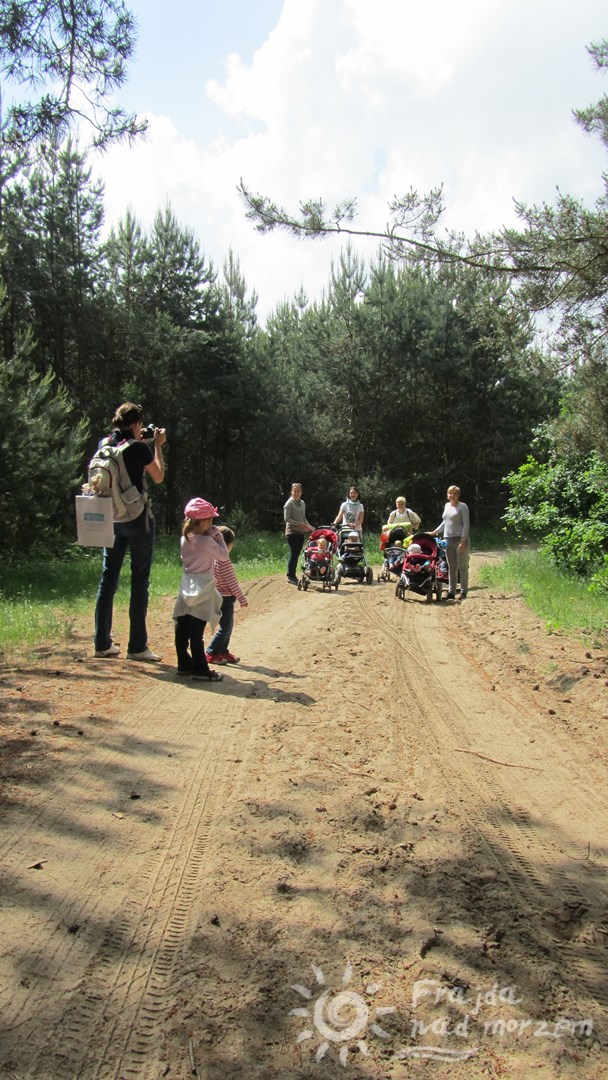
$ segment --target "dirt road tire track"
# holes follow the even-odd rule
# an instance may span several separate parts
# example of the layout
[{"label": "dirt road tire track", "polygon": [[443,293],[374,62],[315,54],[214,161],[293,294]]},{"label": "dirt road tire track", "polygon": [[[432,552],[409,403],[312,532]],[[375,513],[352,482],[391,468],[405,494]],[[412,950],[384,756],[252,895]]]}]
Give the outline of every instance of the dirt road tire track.
[{"label": "dirt road tire track", "polygon": [[[578,849],[578,863],[569,860],[563,849],[564,826],[581,816],[581,802],[585,805],[585,827],[589,836],[605,839],[608,835],[608,813],[604,805],[586,797],[586,763],[573,762],[571,742],[560,744],[554,736],[543,740],[540,717],[522,716],[512,707],[489,693],[469,670],[464,695],[459,677],[457,656],[448,664],[442,636],[442,613],[414,603],[395,625],[387,625],[383,615],[365,594],[360,594],[360,605],[366,618],[389,634],[395,645],[393,660],[395,676],[404,696],[416,703],[404,721],[410,724],[411,745],[416,745],[420,759],[429,753],[451,796],[452,807],[483,840],[512,891],[515,903],[526,905],[528,916],[534,919],[543,948],[560,963],[578,972],[579,988],[591,1010],[595,1003],[608,1008],[608,949],[577,943],[576,950],[565,940],[558,945],[537,916],[549,907],[564,918],[564,932],[571,933],[576,919],[603,928],[608,910],[605,872],[584,860],[584,845]],[[506,749],[508,765],[480,762],[452,751],[456,748],[473,750],[487,738],[487,725],[490,715]],[[523,749],[526,725],[535,729],[534,763]],[[515,764],[518,784],[526,790],[525,806],[515,796],[511,764]],[[596,1022],[607,1014],[595,1008]],[[539,770],[527,772],[522,780],[522,769]],[[467,706],[474,699],[475,711]]]},{"label": "dirt road tire track", "polygon": [[[475,618],[475,590],[467,606],[396,601],[392,584],[346,585],[335,593],[299,592],[277,577],[249,586],[250,609],[237,620],[235,643],[244,660],[215,687],[187,685],[172,675],[169,618],[161,646],[170,663],[137,673],[138,697],[127,708],[99,710],[98,726],[69,744],[69,755],[40,790],[8,807],[2,853],[13,936],[2,946],[12,970],[3,991],[4,1073],[13,1080],[157,1080],[184,1080],[191,1072],[183,1031],[192,1029],[201,1080],[309,1077],[310,1057],[299,1047],[288,1015],[289,989],[307,955],[318,964],[335,933],[356,967],[384,971],[389,997],[405,1011],[409,984],[416,975],[452,973],[469,965],[472,942],[482,939],[484,918],[509,928],[497,961],[504,984],[525,972],[552,1014],[561,1007],[592,1017],[602,1046],[608,1029],[608,944],[606,771],[587,740],[573,740],[569,729],[546,725],[542,705],[514,679],[502,694],[479,656],[469,662],[459,642],[474,652],[466,621]],[[450,1065],[453,1080],[492,1075],[493,1049],[488,1045],[478,1067]],[[435,917],[450,946],[426,953],[429,921]],[[385,1059],[373,1056],[361,1064],[361,1077],[386,1080]],[[492,881],[475,914],[461,905],[476,904],[477,877]],[[527,1060],[512,1052],[513,1076],[526,1076]],[[407,1077],[426,1076],[425,1063],[411,1062]],[[105,683],[127,667],[99,667]],[[547,990],[546,982],[562,971],[564,987]],[[592,1065],[584,1080],[603,1075]],[[554,1064],[554,1077],[572,1075]],[[41,857],[44,870],[29,869]]]}]

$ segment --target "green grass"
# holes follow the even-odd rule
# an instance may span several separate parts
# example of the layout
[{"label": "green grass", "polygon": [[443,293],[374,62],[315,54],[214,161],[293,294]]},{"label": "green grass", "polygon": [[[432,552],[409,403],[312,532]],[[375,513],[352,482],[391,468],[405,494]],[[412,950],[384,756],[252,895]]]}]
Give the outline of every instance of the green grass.
[{"label": "green grass", "polygon": [[[35,646],[48,641],[69,638],[76,620],[88,615],[92,619],[101,566],[101,552],[72,545],[62,557],[40,556],[0,565],[0,653],[24,646]],[[538,556],[520,554],[508,556],[503,564],[482,569],[483,580],[505,588],[522,590],[528,601],[551,628],[564,628],[587,634],[606,633],[606,601],[588,593],[578,580],[560,574]],[[231,555],[239,580],[243,582],[285,572],[288,546],[280,533],[258,533],[238,537]],[[151,604],[176,593],[180,576],[178,537],[160,537],[156,544],[150,589]],[[366,555],[371,565],[380,566],[383,557],[379,550],[379,536],[369,532],[365,538]],[[116,599],[117,610],[126,609],[129,598],[129,565],[123,571]],[[499,535],[474,533],[473,549],[498,547]]]},{"label": "green grass", "polygon": [[527,550],[507,553],[502,562],[481,567],[477,578],[480,583],[522,593],[528,605],[545,623],[549,633],[561,630],[604,645],[608,636],[608,602],[605,595],[590,592],[585,581],[577,576],[569,574],[556,567],[540,552]]},{"label": "green grass", "polygon": [[[95,549],[84,549],[74,545],[67,549],[63,557],[39,555],[35,558],[0,564],[0,654],[22,646],[34,646],[48,641],[69,638],[76,618],[88,614],[92,617],[101,569],[101,552]],[[276,534],[262,533],[237,539],[232,556],[239,580],[244,581],[283,572],[286,566],[287,548],[283,537]],[[157,540],[150,586],[151,605],[161,598],[176,594],[180,577],[179,542],[178,537],[161,537]],[[127,558],[114,604],[118,610],[127,608],[129,600],[129,570]]]}]

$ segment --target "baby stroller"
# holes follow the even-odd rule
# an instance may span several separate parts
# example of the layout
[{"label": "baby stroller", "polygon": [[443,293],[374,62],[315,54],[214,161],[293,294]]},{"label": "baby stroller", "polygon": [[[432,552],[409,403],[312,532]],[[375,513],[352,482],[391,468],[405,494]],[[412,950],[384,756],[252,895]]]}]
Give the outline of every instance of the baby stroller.
[{"label": "baby stroller", "polygon": [[338,540],[338,559],[336,568],[335,579],[338,584],[343,578],[352,579],[371,585],[373,581],[373,569],[366,561],[362,540],[358,533],[354,531],[349,527],[339,529]]},{"label": "baby stroller", "polygon": [[438,565],[440,561],[440,550],[435,538],[426,533],[418,533],[411,537],[410,543],[406,552],[401,574],[396,586],[395,594],[398,599],[405,599],[408,590],[423,596],[430,603],[434,592],[437,600],[441,600],[444,581],[438,572]]},{"label": "baby stroller", "polygon": [[409,523],[400,523],[389,527],[384,527],[381,533],[380,544],[380,551],[384,551],[388,547],[394,546],[396,541],[401,541],[406,548],[411,541],[410,533],[412,532],[412,525]]},{"label": "baby stroller", "polygon": [[[319,527],[310,534],[304,550],[301,577],[297,588],[306,592],[311,582],[322,585],[323,592],[333,586],[336,591],[339,583],[334,568],[334,560],[338,547],[338,537],[336,531],[333,527]],[[318,542],[322,539],[326,541],[326,546],[324,550],[320,548]]]},{"label": "baby stroller", "polygon": [[378,582],[391,581],[391,575],[399,577],[401,574],[406,552],[405,547],[401,546],[390,545],[384,548],[384,560],[380,571],[378,574]]}]

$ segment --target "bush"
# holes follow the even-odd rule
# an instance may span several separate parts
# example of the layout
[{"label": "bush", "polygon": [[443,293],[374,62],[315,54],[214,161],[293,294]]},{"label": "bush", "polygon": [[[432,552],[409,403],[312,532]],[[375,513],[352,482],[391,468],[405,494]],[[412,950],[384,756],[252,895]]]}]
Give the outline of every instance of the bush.
[{"label": "bush", "polygon": [[519,538],[540,540],[542,548],[558,566],[583,574],[597,573],[602,581],[608,549],[608,464],[598,454],[594,453],[584,460],[576,462],[554,461],[542,463],[531,457],[517,472],[510,474],[504,479],[511,492],[508,507],[503,519],[507,525]]}]

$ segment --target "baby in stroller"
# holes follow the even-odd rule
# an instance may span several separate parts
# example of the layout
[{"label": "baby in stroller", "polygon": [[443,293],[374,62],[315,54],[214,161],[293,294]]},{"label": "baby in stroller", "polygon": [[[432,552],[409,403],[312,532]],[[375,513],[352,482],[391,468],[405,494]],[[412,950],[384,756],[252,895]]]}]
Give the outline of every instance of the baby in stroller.
[{"label": "baby in stroller", "polygon": [[310,563],[313,564],[312,569],[317,569],[319,575],[322,577],[326,575],[331,564],[331,554],[326,537],[322,536],[319,539],[308,547],[307,554]]},{"label": "baby in stroller", "polygon": [[406,551],[400,578],[397,584],[395,592],[398,599],[405,599],[406,590],[425,596],[426,601],[431,601],[434,591],[437,599],[441,599],[443,584],[438,577],[439,549],[434,537],[424,533],[413,535],[411,542]]},{"label": "baby in stroller", "polygon": [[373,569],[367,563],[361,537],[358,532],[349,528],[339,530],[338,564],[336,570],[336,578],[339,582],[343,577],[350,578],[369,584],[373,583]]},{"label": "baby in stroller", "polygon": [[399,576],[401,574],[406,554],[403,545],[403,540],[397,539],[391,545],[384,548],[384,558],[382,567],[378,575],[378,581],[387,581],[391,580],[391,575],[395,575]]},{"label": "baby in stroller", "polygon": [[336,532],[331,528],[322,527],[312,531],[304,551],[301,580],[298,587],[306,591],[311,582],[321,583],[324,589],[333,585],[337,588],[334,579],[334,556],[337,550],[338,540]]}]

